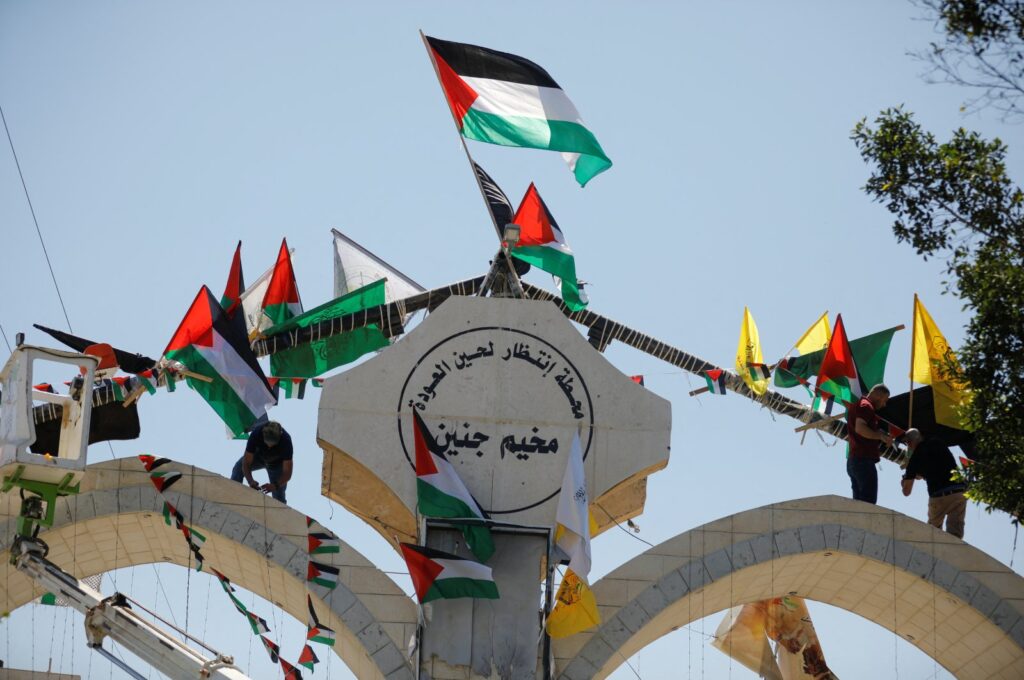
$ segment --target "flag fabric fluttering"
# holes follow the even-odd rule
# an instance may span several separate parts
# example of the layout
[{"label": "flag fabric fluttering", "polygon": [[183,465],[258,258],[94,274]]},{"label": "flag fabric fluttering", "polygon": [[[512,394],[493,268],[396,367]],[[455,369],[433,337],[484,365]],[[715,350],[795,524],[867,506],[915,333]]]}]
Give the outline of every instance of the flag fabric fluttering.
[{"label": "flag fabric fluttering", "polygon": [[276,403],[270,386],[247,340],[237,327],[229,322],[223,309],[205,285],[199,292],[164,352],[165,359],[181,362],[190,372],[209,378],[209,382],[186,376],[189,386],[201,395],[236,436],[246,431]]},{"label": "flag fabric fluttering", "polygon": [[236,247],[225,288],[224,292],[221,298],[220,303],[223,309],[231,315],[241,304],[241,298],[242,294],[245,289],[241,258],[241,247],[242,243],[240,240]]},{"label": "flag fabric fluttering", "polygon": [[726,388],[725,371],[721,369],[711,369],[703,372],[704,377],[707,385],[707,389],[710,393],[722,395],[726,394]]},{"label": "flag fabric fluttering", "polygon": [[259,635],[260,639],[270,658],[272,663],[278,663],[280,649],[278,645],[264,635]]},{"label": "flag fabric fluttering", "polygon": [[307,529],[308,551],[309,555],[318,554],[340,553],[340,541],[337,536],[330,532],[323,526],[311,518],[307,516]]},{"label": "flag fabric fluttering", "polygon": [[601,620],[595,598],[589,587],[589,573],[591,566],[591,519],[581,443],[578,430],[574,436],[562,482],[556,516],[555,546],[569,559],[569,565],[558,592],[558,602],[545,623],[548,634],[556,638],[569,636],[599,624]]},{"label": "flag fabric fluttering", "polygon": [[278,660],[284,675],[284,680],[302,680],[301,672],[294,666],[282,658]]},{"label": "flag fabric fluttering", "polygon": [[863,396],[864,392],[855,361],[848,342],[841,314],[836,317],[835,327],[827,349],[822,361],[815,387],[816,393],[823,393],[834,397],[843,403],[850,402]]},{"label": "flag fabric fluttering", "polygon": [[311,560],[309,560],[307,568],[307,581],[331,589],[337,586],[340,570],[336,567]]},{"label": "flag fabric fluttering", "polygon": [[[276,260],[275,264],[262,273],[260,277],[241,293],[240,302],[245,319],[246,329],[250,339],[256,337],[262,329],[271,325],[264,317],[262,305],[268,289],[271,278],[276,268]],[[289,258],[294,261],[294,249],[289,249]]]},{"label": "flag fabric fluttering", "polygon": [[425,547],[401,542],[400,547],[407,564],[418,600],[422,604],[438,599],[471,598],[498,599],[499,593],[490,568],[480,563],[451,554]]},{"label": "flag fabric fluttering", "polygon": [[771,369],[767,364],[761,363],[757,363],[748,366],[748,372],[752,380],[756,381],[768,381],[771,377]]},{"label": "flag fabric fluttering", "polygon": [[561,152],[580,186],[585,186],[590,179],[611,167],[612,163],[593,134],[584,124],[575,106],[562,89],[544,69],[523,57],[473,45],[453,42],[424,36],[440,82],[460,133],[467,139],[507,146],[543,149]]},{"label": "flag fabric fluttering", "polygon": [[958,380],[951,374],[959,370],[959,364],[952,349],[919,298],[915,294],[914,302],[913,335],[914,333],[910,377],[913,382],[932,386],[935,420],[939,424],[958,429],[968,429],[962,421],[960,410],[970,397],[969,387]]},{"label": "flag fabric fluttering", "polygon": [[473,166],[488,206],[494,224],[498,232],[499,239],[503,238],[504,229],[506,225],[514,222],[514,215],[515,211],[509,199],[497,184],[479,164],[473,161]]},{"label": "flag fabric fluttering", "polygon": [[335,632],[321,623],[316,613],[311,597],[307,592],[307,602],[309,614],[307,633],[307,640],[330,646],[334,646],[335,642]]},{"label": "flag fabric fluttering", "polygon": [[[428,517],[485,521],[488,517],[471,494],[417,412],[413,409],[413,432],[417,481],[417,500],[419,513]],[[488,527],[480,522],[462,524],[462,532],[473,554],[483,563],[494,553],[494,544]]]},{"label": "flag fabric fluttering", "polygon": [[831,333],[827,310],[821,317],[811,325],[794,345],[795,349],[802,355],[809,354],[813,352],[825,350],[831,337]]},{"label": "flag fabric fluttering", "polygon": [[512,256],[551,274],[559,280],[562,298],[569,310],[578,311],[586,307],[588,300],[576,276],[575,258],[554,218],[532,182],[513,217],[513,222],[520,226],[520,239],[511,251]]},{"label": "flag fabric fluttering", "polygon": [[[377,325],[371,325],[294,346],[271,355],[271,373],[275,376],[287,376],[291,378],[311,378],[351,362],[368,353],[388,346],[388,341]],[[311,326],[330,319],[359,312],[368,308],[383,305],[385,301],[385,280],[381,279],[337,298],[265,331],[265,335],[273,335]]]},{"label": "flag fabric fluttering", "polygon": [[305,644],[298,659],[298,664],[306,667],[310,670],[313,670],[315,664],[319,663],[319,659],[314,652],[312,648],[309,644]]},{"label": "flag fabric fluttering", "polygon": [[755,394],[762,395],[767,391],[768,387],[766,379],[756,377],[750,366],[764,363],[757,326],[748,308],[745,306],[744,310],[736,357],[736,365],[737,373]]},{"label": "flag fabric fluttering", "polygon": [[406,298],[425,292],[425,288],[347,236],[336,229],[332,229],[334,244],[334,297],[338,298],[382,279],[386,280],[385,289],[385,299],[387,303]]},{"label": "flag fabric fluttering", "polygon": [[[891,342],[898,326],[849,341],[849,347],[858,370],[862,385],[869,387],[884,381],[885,368]],[[807,385],[809,380],[818,375],[826,350],[819,350],[805,355],[785,358],[779,365],[783,369],[774,371],[774,384],[778,387],[793,387],[799,384]]]},{"label": "flag fabric fluttering", "polygon": [[297,285],[286,239],[283,239],[275,265],[261,305],[264,319],[259,328],[262,331],[272,326],[282,324],[291,319],[300,316],[303,312],[303,308]]}]

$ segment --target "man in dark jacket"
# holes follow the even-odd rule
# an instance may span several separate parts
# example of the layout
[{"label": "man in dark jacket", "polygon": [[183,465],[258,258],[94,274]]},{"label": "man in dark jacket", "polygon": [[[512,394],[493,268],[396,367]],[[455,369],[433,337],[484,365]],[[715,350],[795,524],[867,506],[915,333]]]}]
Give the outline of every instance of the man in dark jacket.
[{"label": "man in dark jacket", "polygon": [[849,406],[847,412],[847,430],[849,446],[849,453],[847,461],[847,471],[851,481],[853,499],[875,504],[877,500],[878,478],[876,466],[880,459],[879,442],[891,445],[893,440],[889,434],[879,428],[879,418],[875,412],[885,407],[889,397],[889,389],[882,383],[871,388],[868,394]]},{"label": "man in dark jacket", "polygon": [[945,519],[945,531],[959,538],[963,539],[966,509],[965,484],[951,480],[957,464],[948,447],[935,438],[925,439],[918,429],[909,429],[904,437],[912,453],[902,481],[902,491],[905,496],[910,496],[915,479],[925,478],[929,495],[928,512],[928,523],[942,530]]},{"label": "man in dark jacket", "polygon": [[[269,494],[282,503],[286,502],[286,486],[292,475],[293,465],[293,450],[291,437],[277,421],[270,421],[265,424],[254,428],[250,434],[245,451],[232,470],[231,480],[242,483],[244,477],[250,486]],[[252,471],[266,469],[268,473],[269,483],[261,485],[253,478]]]}]

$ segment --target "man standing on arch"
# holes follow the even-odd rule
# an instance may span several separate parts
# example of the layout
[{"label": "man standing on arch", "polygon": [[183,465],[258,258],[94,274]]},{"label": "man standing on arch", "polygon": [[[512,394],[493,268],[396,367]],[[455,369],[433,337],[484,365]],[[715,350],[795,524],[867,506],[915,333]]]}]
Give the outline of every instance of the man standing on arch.
[{"label": "man standing on arch", "polygon": [[878,431],[879,420],[876,411],[886,405],[891,391],[883,384],[876,384],[867,395],[848,407],[847,414],[847,424],[849,448],[847,471],[851,481],[853,499],[875,504],[877,500],[878,479],[876,465],[880,459],[878,443],[892,444],[893,438],[886,432]]},{"label": "man standing on arch", "polygon": [[926,480],[929,495],[928,512],[928,523],[942,530],[945,519],[945,531],[963,540],[966,508],[965,483],[952,481],[953,473],[956,469],[956,462],[948,447],[936,438],[925,439],[918,429],[909,429],[905,436],[912,455],[901,483],[904,496],[910,496],[915,479],[922,477]]},{"label": "man standing on arch", "polygon": [[[293,465],[293,449],[291,437],[277,421],[270,421],[265,424],[254,428],[250,434],[243,456],[236,463],[231,474],[231,480],[241,483],[244,478],[251,487],[271,494],[274,499],[286,504],[286,486],[292,475]],[[253,478],[252,471],[266,468],[270,483],[261,485]]]}]

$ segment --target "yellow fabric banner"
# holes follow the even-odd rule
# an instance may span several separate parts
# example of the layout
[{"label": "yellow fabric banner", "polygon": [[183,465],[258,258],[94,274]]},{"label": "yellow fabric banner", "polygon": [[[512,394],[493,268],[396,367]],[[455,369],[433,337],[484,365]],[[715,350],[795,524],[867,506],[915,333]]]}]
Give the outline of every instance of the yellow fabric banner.
[{"label": "yellow fabric banner", "polygon": [[758,395],[764,394],[768,388],[768,381],[763,379],[759,380],[754,380],[751,374],[750,363],[763,364],[763,357],[757,327],[747,307],[745,307],[736,357],[736,370],[745,383]]},{"label": "yellow fabric banner", "polygon": [[937,423],[955,428],[966,429],[961,423],[959,410],[969,397],[969,387],[947,373],[949,364],[959,368],[955,355],[944,336],[917,296],[915,294],[913,328],[913,346],[910,377],[913,382],[932,386],[934,399],[935,418]]},{"label": "yellow fabric banner", "polygon": [[812,326],[808,328],[800,339],[796,342],[795,347],[803,356],[820,350],[827,349],[828,344],[831,337],[831,331],[828,318],[827,310]]},{"label": "yellow fabric banner", "polygon": [[549,635],[553,638],[567,637],[600,624],[601,620],[594,594],[584,580],[580,578],[571,570],[567,570],[556,596],[557,603],[547,619],[546,628]]}]

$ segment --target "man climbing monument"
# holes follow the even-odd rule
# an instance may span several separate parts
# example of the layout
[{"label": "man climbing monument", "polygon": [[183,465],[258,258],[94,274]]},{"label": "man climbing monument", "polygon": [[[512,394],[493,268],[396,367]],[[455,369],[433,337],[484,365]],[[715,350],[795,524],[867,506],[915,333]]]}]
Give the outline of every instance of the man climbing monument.
[{"label": "man climbing monument", "polygon": [[[277,421],[270,421],[253,429],[248,439],[244,454],[236,463],[231,474],[231,480],[241,483],[244,479],[252,487],[271,494],[274,499],[286,504],[286,488],[293,471],[293,449],[291,437]],[[267,469],[269,482],[261,485],[251,476],[254,470]]]},{"label": "man climbing monument", "polygon": [[952,479],[956,464],[954,457],[949,448],[934,438],[925,439],[918,429],[911,429],[906,432],[905,438],[912,455],[902,480],[902,491],[905,496],[910,496],[915,479],[924,477],[929,495],[928,510],[928,523],[942,530],[945,519],[945,531],[959,538],[963,539],[966,508],[965,485]]},{"label": "man climbing monument", "polygon": [[853,499],[877,504],[878,479],[876,465],[880,459],[878,443],[892,444],[893,438],[886,432],[878,430],[879,418],[876,411],[885,407],[891,391],[883,384],[876,384],[867,394],[847,409],[847,424],[849,448],[849,455],[847,461],[847,471],[851,481]]}]

